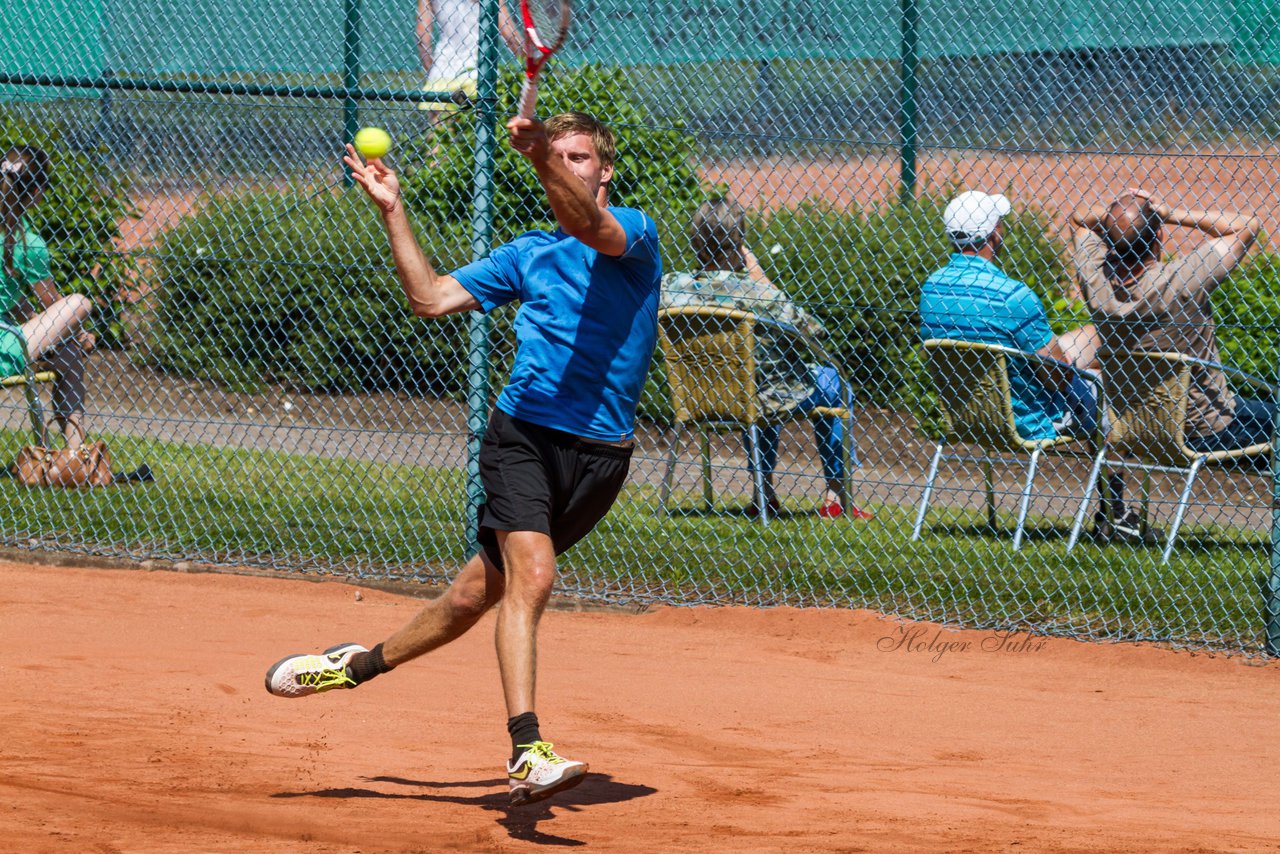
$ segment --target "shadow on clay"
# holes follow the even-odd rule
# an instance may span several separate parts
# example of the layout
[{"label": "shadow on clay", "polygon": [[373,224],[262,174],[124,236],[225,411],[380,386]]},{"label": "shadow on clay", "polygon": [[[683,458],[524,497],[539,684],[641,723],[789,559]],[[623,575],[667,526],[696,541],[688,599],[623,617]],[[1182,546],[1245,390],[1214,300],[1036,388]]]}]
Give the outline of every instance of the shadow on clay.
[{"label": "shadow on clay", "polygon": [[[413,780],[391,776],[364,777],[365,782],[386,784],[416,789],[445,790],[424,792],[392,791],[369,788],[350,787],[291,792],[276,792],[272,798],[291,798],[308,797],[346,799],[355,798],[402,799],[456,804],[504,813],[496,822],[506,829],[511,838],[545,845],[580,846],[587,844],[582,841],[546,833],[538,829],[538,823],[556,818],[555,808],[573,813],[590,806],[623,802],[653,794],[658,790],[648,786],[620,783],[607,774],[589,773],[580,785],[540,802],[514,808],[509,806],[505,778],[443,782]],[[449,794],[454,789],[499,789],[480,795]]]}]

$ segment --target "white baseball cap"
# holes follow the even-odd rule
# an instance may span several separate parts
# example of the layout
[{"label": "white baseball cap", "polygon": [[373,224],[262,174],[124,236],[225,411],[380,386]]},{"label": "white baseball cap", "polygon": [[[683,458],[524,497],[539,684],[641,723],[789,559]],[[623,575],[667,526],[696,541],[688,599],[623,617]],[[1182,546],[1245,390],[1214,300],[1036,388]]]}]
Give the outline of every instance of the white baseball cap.
[{"label": "white baseball cap", "polygon": [[1002,217],[1010,213],[1012,203],[1003,195],[992,195],[977,191],[967,191],[956,196],[947,206],[943,215],[944,228],[953,242],[961,246],[969,246],[983,243],[995,229]]}]

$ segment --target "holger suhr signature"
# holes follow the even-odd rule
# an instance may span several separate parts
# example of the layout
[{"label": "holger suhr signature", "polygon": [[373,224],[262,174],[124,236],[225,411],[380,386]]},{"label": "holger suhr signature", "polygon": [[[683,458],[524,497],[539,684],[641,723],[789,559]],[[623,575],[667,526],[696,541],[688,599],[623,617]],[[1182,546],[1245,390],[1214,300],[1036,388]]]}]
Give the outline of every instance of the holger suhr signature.
[{"label": "holger suhr signature", "polygon": [[876,642],[877,649],[883,652],[903,652],[928,655],[934,662],[940,661],[945,655],[952,653],[984,652],[989,653],[1029,653],[1042,651],[1048,639],[1014,631],[994,632],[977,641],[960,639],[946,639],[942,629],[922,626],[898,626],[888,635],[882,637]]}]

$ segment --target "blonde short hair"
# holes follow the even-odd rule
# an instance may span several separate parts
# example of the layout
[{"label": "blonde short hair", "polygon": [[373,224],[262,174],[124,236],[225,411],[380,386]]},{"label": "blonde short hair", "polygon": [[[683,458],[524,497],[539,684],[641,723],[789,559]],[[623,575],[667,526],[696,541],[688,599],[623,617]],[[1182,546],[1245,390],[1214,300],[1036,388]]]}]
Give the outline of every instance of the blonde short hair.
[{"label": "blonde short hair", "polygon": [[607,125],[589,114],[573,111],[550,116],[544,123],[548,139],[552,141],[567,136],[579,133],[590,134],[594,148],[604,166],[613,166],[617,155],[615,134]]}]

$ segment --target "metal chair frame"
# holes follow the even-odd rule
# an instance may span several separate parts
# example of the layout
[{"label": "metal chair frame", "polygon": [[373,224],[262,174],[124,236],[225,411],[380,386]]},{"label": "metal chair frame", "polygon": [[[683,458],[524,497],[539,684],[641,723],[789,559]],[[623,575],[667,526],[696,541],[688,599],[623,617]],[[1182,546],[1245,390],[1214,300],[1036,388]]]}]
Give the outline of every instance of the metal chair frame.
[{"label": "metal chair frame", "polygon": [[[1158,425],[1161,429],[1142,431],[1140,435],[1156,437],[1156,442],[1127,440],[1125,418],[1127,413],[1138,411],[1139,405],[1109,416],[1119,441],[1108,436],[1098,449],[1080,507],[1077,511],[1067,549],[1072,550],[1078,541],[1088,503],[1104,469],[1120,468],[1144,471],[1141,516],[1145,527],[1148,518],[1150,473],[1154,471],[1183,474],[1185,478],[1162,556],[1162,563],[1168,563],[1191,496],[1196,477],[1205,465],[1225,463],[1270,452],[1273,443],[1256,444],[1245,448],[1211,452],[1199,452],[1187,446],[1185,439],[1185,411],[1189,396],[1191,366],[1197,366],[1220,371],[1267,393],[1274,399],[1280,390],[1276,385],[1233,367],[1173,352],[1104,350],[1099,354],[1104,363],[1100,412],[1111,410],[1111,399],[1108,395],[1114,384],[1113,373],[1106,369],[1107,360],[1117,357],[1176,365],[1168,380],[1150,386],[1154,396],[1157,389],[1165,387],[1179,391],[1177,399],[1165,399],[1176,410],[1165,420],[1174,423]],[[1138,462],[1107,458],[1119,443],[1121,452],[1146,461]],[[1137,403],[1147,405],[1149,400],[1145,397]],[[1183,461],[1190,462],[1188,466],[1177,464]],[[1145,423],[1157,423],[1148,419]]]},{"label": "metal chair frame", "polygon": [[[1015,460],[991,455],[991,451],[1030,455],[1020,496],[1012,547],[1019,551],[1024,540],[1025,525],[1040,457],[1046,451],[1082,456],[1077,450],[1058,450],[1062,446],[1084,442],[1088,444],[1090,455],[1100,436],[1060,436],[1055,439],[1027,440],[1018,435],[1013,414],[1008,359],[1017,358],[1067,371],[1098,388],[1097,378],[1075,366],[1031,352],[1001,345],[945,339],[927,339],[922,345],[928,359],[936,353],[974,354],[992,360],[986,369],[994,374],[984,379],[989,385],[980,390],[984,397],[980,404],[967,409],[952,407],[956,400],[939,387],[939,400],[946,425],[943,438],[938,441],[932,456],[911,536],[913,542],[920,538],[941,462],[976,462],[983,465],[988,525],[993,529],[998,526],[994,495],[993,466],[1017,464]],[[981,455],[944,453],[948,442],[976,444],[988,453]],[[935,386],[939,380],[935,370]]]},{"label": "metal chair frame", "polygon": [[[736,309],[707,306],[678,306],[659,310],[659,345],[668,367],[668,380],[675,417],[670,436],[668,457],[660,495],[660,507],[666,511],[673,487],[674,470],[684,433],[691,428],[699,430],[704,509],[709,511],[714,503],[709,433],[744,430],[750,435],[749,448],[754,475],[753,502],[759,519],[764,526],[770,523],[760,452],[762,426],[813,417],[840,417],[845,423],[842,450],[846,466],[844,484],[846,495],[850,494],[851,474],[857,463],[851,384],[818,343],[797,328],[763,319],[753,313]],[[844,407],[817,407],[776,415],[762,413],[757,398],[755,351],[755,329],[764,325],[795,337],[817,361],[834,366],[840,375]],[[695,332],[704,340],[697,346],[683,349],[683,339],[674,341],[668,327],[673,320],[701,322],[706,328]]]},{"label": "metal chair frame", "polygon": [[[47,427],[42,402],[37,388],[40,384],[53,382],[57,377],[57,372],[52,370],[37,372],[32,369],[30,357],[26,359],[23,373],[0,377],[0,388],[6,389],[20,387],[24,388],[29,416],[35,444],[46,447],[48,443]],[[25,337],[19,327],[4,321],[0,321],[0,331],[15,336],[22,344],[24,355],[27,354]]]}]

